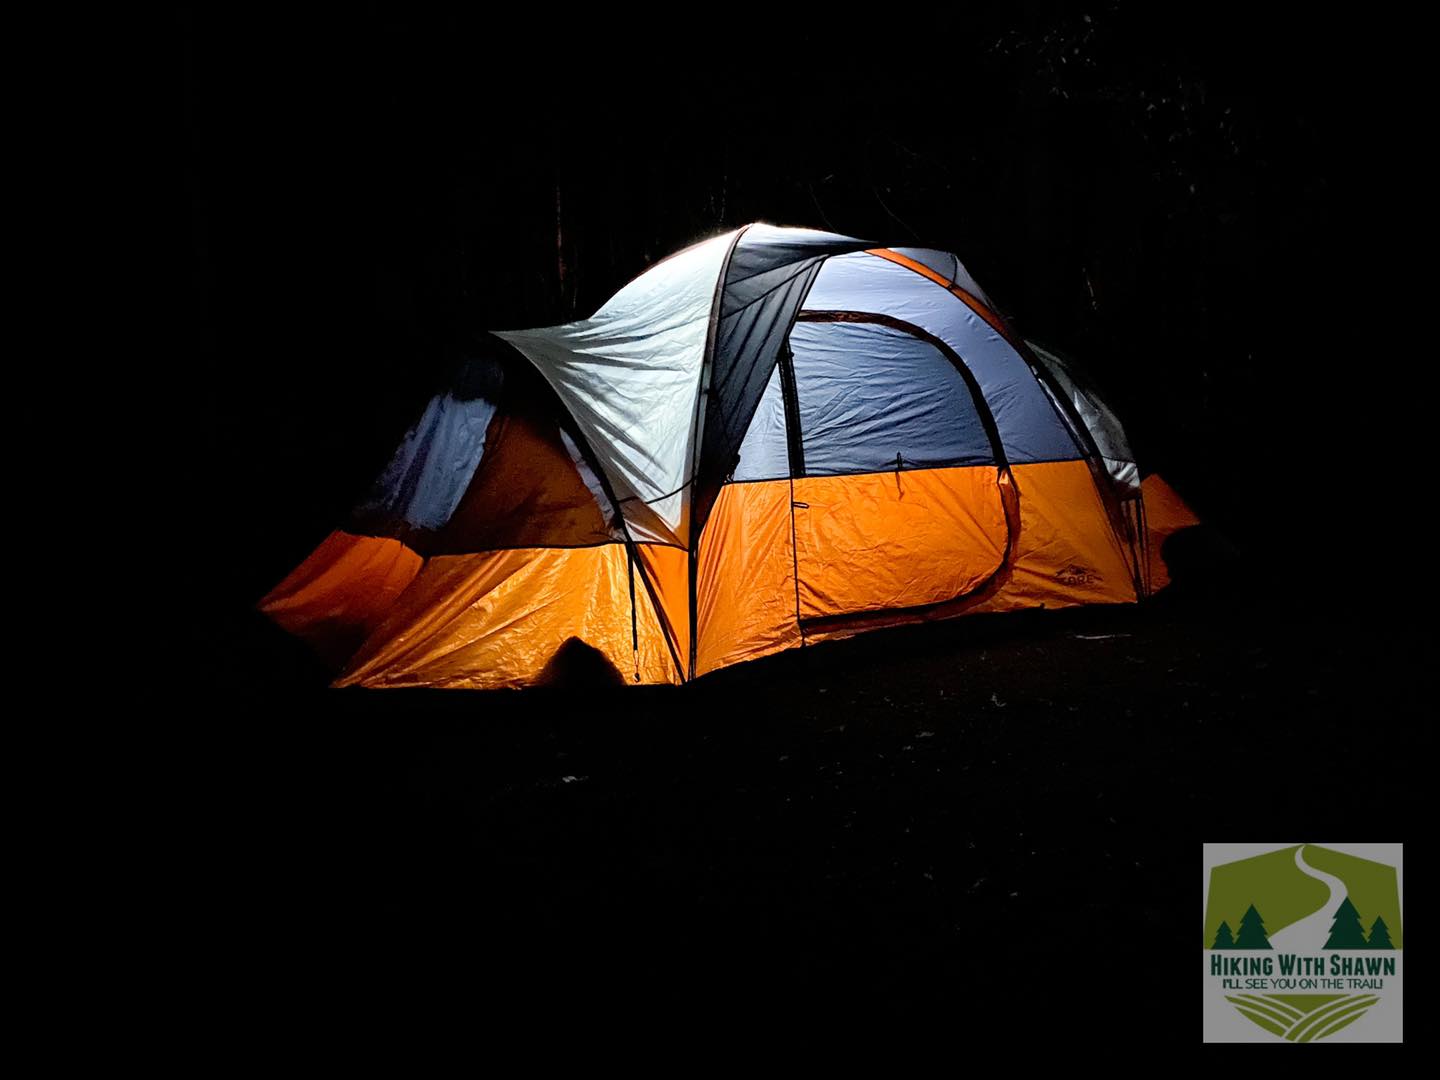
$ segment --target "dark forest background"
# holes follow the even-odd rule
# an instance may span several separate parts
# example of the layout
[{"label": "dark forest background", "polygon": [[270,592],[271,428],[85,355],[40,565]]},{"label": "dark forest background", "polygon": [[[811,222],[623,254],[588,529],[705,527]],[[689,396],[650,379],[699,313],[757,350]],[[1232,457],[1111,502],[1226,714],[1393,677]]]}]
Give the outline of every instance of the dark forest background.
[{"label": "dark forest background", "polygon": [[1404,465],[1390,411],[1418,356],[1395,332],[1408,324],[1397,299],[1409,231],[1390,148],[1413,139],[1389,22],[1199,6],[1098,2],[893,11],[821,21],[695,11],[692,22],[574,15],[558,8],[499,19],[491,9],[372,3],[324,14],[183,13],[195,349],[206,405],[211,523],[227,547],[217,598],[238,609],[253,603],[343,517],[421,409],[487,331],[582,318],[646,265],[691,242],[753,220],[829,229],[880,242],[955,250],[1023,333],[1077,354],[1110,393],[1147,471],[1159,471],[1237,544],[1268,587],[1364,595],[1344,569],[1380,541],[1378,481]]}]

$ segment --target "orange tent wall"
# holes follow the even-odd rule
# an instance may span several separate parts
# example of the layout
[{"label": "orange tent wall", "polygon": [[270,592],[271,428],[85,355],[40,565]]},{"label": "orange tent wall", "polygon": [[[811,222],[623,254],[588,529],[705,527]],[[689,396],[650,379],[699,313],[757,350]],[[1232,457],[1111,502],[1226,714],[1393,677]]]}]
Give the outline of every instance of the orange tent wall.
[{"label": "orange tent wall", "polygon": [[697,574],[698,643],[695,673],[701,674],[802,644],[796,617],[795,581],[790,512],[791,491],[788,480],[731,484],[722,488],[700,539]]},{"label": "orange tent wall", "polygon": [[[652,600],[658,601],[659,625],[667,635],[681,664],[688,666],[690,651],[689,586],[689,553],[679,548],[661,544],[641,543],[636,546],[653,594]],[[636,590],[638,595],[645,587],[637,571]]]},{"label": "orange tent wall", "polygon": [[[1018,502],[1011,558],[982,592],[918,611],[891,611],[809,624],[804,637],[809,642],[847,637],[865,630],[977,612],[1136,601],[1135,587],[1123,549],[1112,528],[1086,462],[1072,461],[1011,466]],[[697,674],[801,644],[796,620],[795,557],[790,530],[788,480],[730,485],[723,489],[701,541],[699,594],[700,622]],[[987,473],[994,484],[994,467],[904,472],[906,482],[932,486],[985,509],[969,511],[978,528],[971,535],[950,538],[927,533],[916,547],[902,531],[905,522],[882,502],[868,527],[878,540],[867,545],[900,596],[909,594],[916,565],[947,575],[962,551],[976,556],[963,563],[980,566],[986,553],[1003,549],[1003,517],[997,527],[990,501],[976,497],[975,487]],[[804,502],[801,485],[821,480],[841,486],[894,481],[894,473],[858,477],[809,478],[796,482],[796,500]]]},{"label": "orange tent wall", "polygon": [[[1134,601],[1129,568],[1084,461],[1013,466],[1011,557],[1004,561],[1006,500],[993,466],[806,478],[795,482],[796,523],[802,569],[799,601],[807,643],[847,637],[866,630],[978,612]],[[558,654],[595,651],[627,683],[635,683],[636,656],[632,650],[629,581],[624,545],[613,543],[580,548],[531,548],[422,558],[398,540],[336,532],[261,602],[261,609],[339,665],[361,644],[335,685],[489,688],[526,686],[547,681]],[[798,646],[796,564],[790,512],[791,484],[783,480],[728,485],[721,491],[699,551],[697,674]],[[681,682],[674,656],[689,660],[687,553],[672,547],[641,543],[638,550],[663,618],[637,570],[638,668],[642,684]],[[1153,476],[1146,481],[1155,577],[1164,575],[1158,547],[1168,533],[1196,519],[1173,492]],[[916,610],[866,610],[926,604]]]},{"label": "orange tent wall", "polygon": [[1145,506],[1150,590],[1156,592],[1170,584],[1171,579],[1160,551],[1166,539],[1183,528],[1200,524],[1200,520],[1178,494],[1158,475],[1153,474],[1142,481],[1142,493]]},{"label": "orange tent wall", "polygon": [[797,559],[800,615],[806,619],[936,603],[971,593],[1001,569],[1006,547],[1005,509],[995,466],[810,477],[795,480]]},{"label": "orange tent wall", "polygon": [[[627,554],[621,543],[571,549],[524,549],[477,554],[432,557],[337,681],[336,686],[469,688],[484,689],[527,686],[547,681],[552,663],[566,663],[565,653],[599,654],[626,683],[634,683],[637,667],[641,683],[679,683],[679,673],[646,590],[637,573],[636,596],[639,636],[639,656],[632,650],[632,629]],[[650,552],[669,571],[673,558]],[[674,557],[684,561],[685,552],[673,549]]]},{"label": "orange tent wall", "polygon": [[336,667],[348,659],[383,618],[421,569],[422,557],[397,539],[357,535],[336,529],[306,559],[259,602],[258,608],[284,629],[309,643],[323,658]]},{"label": "orange tent wall", "polygon": [[1019,527],[1011,570],[1003,574],[997,588],[969,610],[978,611],[1004,611],[1028,608],[1133,602],[1138,600],[1129,559],[1111,524],[1088,463],[1078,460],[1011,466],[1018,493]]}]

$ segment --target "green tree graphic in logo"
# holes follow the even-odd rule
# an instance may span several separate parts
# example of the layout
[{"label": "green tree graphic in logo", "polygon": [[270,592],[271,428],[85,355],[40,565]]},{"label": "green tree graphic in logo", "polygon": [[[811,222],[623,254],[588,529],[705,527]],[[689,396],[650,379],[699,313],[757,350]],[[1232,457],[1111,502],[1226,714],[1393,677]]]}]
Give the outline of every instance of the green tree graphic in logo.
[{"label": "green tree graphic in logo", "polygon": [[1210,873],[1203,947],[1211,947],[1221,921],[1237,920],[1252,906],[1264,912],[1264,924],[1269,937],[1320,909],[1329,897],[1329,889],[1324,883],[1301,872],[1294,861],[1301,844],[1270,853],[1213,867]]},{"label": "green tree graphic in logo", "polygon": [[[1222,921],[1227,923],[1233,934],[1241,916],[1251,905],[1264,914],[1263,925],[1269,939],[1332,903],[1331,886],[1310,873],[1317,872],[1338,878],[1356,911],[1367,919],[1382,918],[1394,950],[1404,949],[1398,883],[1394,867],[1309,844],[1289,847],[1254,857],[1211,867],[1202,948],[1213,949]],[[1302,871],[1296,861],[1297,853],[1311,872]]]},{"label": "green tree graphic in logo", "polygon": [[1238,936],[1233,946],[1238,949],[1272,949],[1265,931],[1262,918],[1252,903],[1241,919]]},{"label": "green tree graphic in logo", "polygon": [[1368,943],[1369,949],[1395,949],[1389,935],[1389,931],[1382,917],[1377,917],[1372,927]]},{"label": "green tree graphic in logo", "polygon": [[1326,949],[1363,949],[1367,947],[1364,931],[1358,912],[1347,896],[1340,905],[1335,914],[1330,935],[1325,945]]},{"label": "green tree graphic in logo", "polygon": [[[1300,957],[1315,958],[1323,950],[1399,950],[1403,948],[1398,880],[1395,867],[1313,845],[1298,845],[1210,868],[1203,943],[1208,950],[1270,950],[1278,955],[1263,961],[1276,976],[1297,974],[1281,966]],[[1292,993],[1305,982],[1273,979],[1219,982],[1228,969],[1211,969],[1213,984],[1239,1013],[1264,1030],[1294,1043],[1322,1040],[1360,1019],[1379,1003],[1385,990],[1384,980],[1373,983],[1357,979],[1346,986],[1350,993]],[[1259,957],[1225,961],[1232,964],[1262,964]],[[1345,963],[1382,964],[1379,959],[1358,957]],[[1328,959],[1323,970],[1298,974],[1331,975]],[[1256,993],[1260,986],[1288,992]],[[1367,938],[1363,919],[1374,918]],[[1242,972],[1253,979],[1256,972],[1248,967]],[[1360,974],[1378,977],[1376,968]]]},{"label": "green tree graphic in logo", "polygon": [[[1309,844],[1303,846],[1303,858],[1314,870],[1333,875],[1341,880],[1354,907],[1367,918],[1383,917],[1395,948],[1403,949],[1403,942],[1398,881],[1395,867]],[[1272,937],[1279,928],[1271,925]]]}]

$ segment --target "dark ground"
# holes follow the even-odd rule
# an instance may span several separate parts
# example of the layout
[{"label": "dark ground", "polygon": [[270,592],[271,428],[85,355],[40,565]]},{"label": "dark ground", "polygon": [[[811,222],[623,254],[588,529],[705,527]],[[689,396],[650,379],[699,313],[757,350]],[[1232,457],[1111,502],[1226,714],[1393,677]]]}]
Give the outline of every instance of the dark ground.
[{"label": "dark ground", "polygon": [[991,616],[876,634],[741,666],[683,689],[488,693],[257,691],[242,707],[232,750],[255,769],[234,810],[244,966],[286,973],[267,999],[282,1025],[460,1023],[489,1039],[602,1030],[618,1046],[686,1033],[779,1031],[790,1037],[975,1037],[1042,1026],[1048,1037],[1095,1031],[1174,1044],[1190,1042],[1200,842],[1276,834],[1406,833],[1419,811],[1416,777],[1422,721],[1410,672],[1421,650],[1408,630],[1336,610],[1312,615],[1275,596],[1246,600],[1239,588],[1163,596],[1148,606]]}]

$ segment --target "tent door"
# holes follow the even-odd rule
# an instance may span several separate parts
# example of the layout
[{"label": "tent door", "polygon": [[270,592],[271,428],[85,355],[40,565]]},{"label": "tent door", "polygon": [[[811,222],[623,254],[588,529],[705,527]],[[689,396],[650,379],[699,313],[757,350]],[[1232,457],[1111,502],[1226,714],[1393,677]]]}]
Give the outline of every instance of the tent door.
[{"label": "tent door", "polygon": [[998,470],[981,411],[957,366],[961,362],[931,342],[913,336],[907,324],[858,323],[849,321],[798,323],[779,359],[789,450],[796,614],[802,626],[811,620],[922,607],[954,600],[982,588],[1004,565],[1009,535]]},{"label": "tent door", "polygon": [[850,476],[797,478],[792,503],[798,617],[803,621],[846,615],[920,607],[951,601],[978,589],[1001,567],[1006,543],[1005,513],[995,469],[983,467],[970,469],[906,470]]}]

